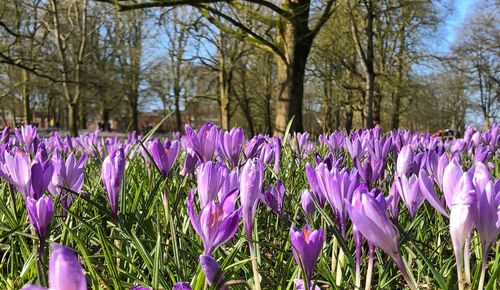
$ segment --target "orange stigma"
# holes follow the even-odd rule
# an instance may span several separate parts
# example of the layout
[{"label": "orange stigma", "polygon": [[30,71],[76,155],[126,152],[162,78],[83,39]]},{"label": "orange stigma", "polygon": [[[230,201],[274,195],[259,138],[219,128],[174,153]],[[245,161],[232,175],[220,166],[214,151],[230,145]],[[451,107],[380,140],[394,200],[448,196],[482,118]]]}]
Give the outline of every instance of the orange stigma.
[{"label": "orange stigma", "polygon": [[304,237],[306,242],[308,242],[309,237],[310,233],[309,229],[308,228],[304,228],[303,231]]}]

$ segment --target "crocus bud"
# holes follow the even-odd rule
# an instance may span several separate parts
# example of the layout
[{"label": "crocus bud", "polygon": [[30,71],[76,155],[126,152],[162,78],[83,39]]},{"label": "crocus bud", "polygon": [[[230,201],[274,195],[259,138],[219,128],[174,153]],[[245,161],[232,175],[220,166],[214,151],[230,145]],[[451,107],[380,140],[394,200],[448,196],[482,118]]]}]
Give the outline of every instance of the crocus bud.
[{"label": "crocus bud", "polygon": [[219,147],[221,151],[234,168],[234,167],[238,166],[238,163],[243,144],[245,137],[244,133],[242,128],[232,128],[230,132],[222,131],[220,137],[220,143]]},{"label": "crocus bud", "polygon": [[[294,283],[296,288],[294,289],[299,290],[306,290],[306,286],[303,280],[301,279],[294,279]],[[310,290],[320,290],[322,289],[318,286],[312,281],[311,280],[309,284],[310,286]],[[314,287],[313,285],[314,284]]]},{"label": "crocus bud", "polygon": [[308,224],[301,230],[293,226],[290,231],[290,238],[292,246],[292,251],[297,264],[303,268],[306,278],[306,279],[310,280],[316,263],[322,248],[324,240],[323,229],[316,230],[312,230],[310,226]]},{"label": "crocus bud", "polygon": [[175,290],[191,290],[191,287],[189,283],[185,282],[177,282],[173,287],[172,289]]},{"label": "crocus bud", "polygon": [[210,285],[214,285],[215,289],[229,290],[229,287],[225,284],[224,280],[224,276],[218,263],[212,256],[208,255],[200,255],[200,261],[201,267],[209,284]]},{"label": "crocus bud", "polygon": [[476,226],[482,242],[484,254],[483,256],[487,257],[491,244],[497,240],[500,233],[500,207],[499,188],[495,188],[493,181],[489,181],[485,186],[485,191],[477,192],[479,197],[478,204],[478,216]]},{"label": "crocus bud", "polygon": [[463,173],[462,169],[457,159],[453,159],[447,166],[444,171],[443,178],[443,192],[447,205],[450,209],[453,202],[455,193],[455,187],[460,179]]},{"label": "crocus bud", "polygon": [[410,145],[405,145],[401,150],[397,158],[396,171],[400,176],[405,175],[407,174],[411,167],[413,161],[413,157],[414,155],[412,149]]},{"label": "crocus bud", "polygon": [[51,198],[47,196],[43,196],[37,201],[28,196],[26,200],[26,205],[29,219],[31,224],[35,229],[39,237],[40,243],[40,251],[42,252],[44,248],[46,236],[50,227],[52,221],[54,210],[54,206],[53,202]]},{"label": "crocus bud", "polygon": [[116,219],[118,215],[118,209],[119,195],[124,175],[125,165],[125,160],[124,149],[120,148],[111,152],[104,160],[102,166],[102,176],[101,176],[104,186],[106,190],[111,211],[113,218]]},{"label": "crocus bud", "polygon": [[453,189],[455,193],[451,207],[450,220],[450,233],[455,254],[458,276],[459,280],[461,280],[462,266],[462,258],[464,250],[464,245],[467,238],[471,233],[477,218],[477,199],[474,187],[470,178],[466,172],[461,177],[456,185]]},{"label": "crocus bud", "polygon": [[[86,280],[79,262],[72,250],[60,245],[54,245],[49,264],[49,290],[87,290]],[[31,285],[27,285],[22,288],[24,290],[47,290],[40,286]]]},{"label": "crocus bud", "polygon": [[416,175],[413,175],[408,179],[405,174],[400,176],[395,176],[396,186],[401,197],[404,202],[408,208],[411,217],[413,217],[418,209],[421,205],[424,199],[423,195],[420,192],[418,181]]},{"label": "crocus bud", "polygon": [[229,174],[229,171],[225,164],[221,162],[214,162],[210,161],[200,165],[197,169],[197,180],[198,192],[200,200],[200,206],[203,207],[208,203],[213,200],[224,185],[225,181]]},{"label": "crocus bud", "polygon": [[315,210],[315,205],[312,199],[312,196],[310,191],[306,189],[302,191],[301,198],[301,204],[302,208],[307,216],[311,217],[314,214]]},{"label": "crocus bud", "polygon": [[346,208],[353,224],[355,225],[357,230],[369,241],[383,250],[395,260],[399,259],[399,255],[398,232],[388,217],[386,212],[382,205],[364,188],[360,188],[353,194],[352,204],[346,203]]},{"label": "crocus bud", "polygon": [[219,131],[216,125],[212,123],[205,123],[197,132],[188,125],[186,125],[185,130],[188,143],[201,161],[205,162],[210,161],[217,147],[218,143],[219,135]]},{"label": "crocus bud", "polygon": [[285,188],[283,183],[279,180],[277,180],[276,185],[277,186],[268,186],[266,187],[266,191],[262,194],[260,198],[263,203],[274,212],[279,215],[280,213],[281,215],[281,210],[285,192]]},{"label": "crocus bud", "polygon": [[445,211],[445,206],[442,201],[438,198],[433,186],[433,182],[432,181],[425,171],[425,170],[421,169],[419,173],[418,183],[421,192],[425,199],[439,212],[444,216],[449,217],[449,214]]},{"label": "crocus bud", "polygon": [[71,206],[74,198],[74,193],[80,193],[82,189],[84,180],[84,171],[87,159],[86,153],[81,159],[77,160],[72,152],[65,161],[57,154],[53,155],[52,161],[54,168],[54,173],[48,187],[51,194],[59,197],[63,207],[67,209]]},{"label": "crocus bud", "polygon": [[240,176],[240,202],[241,200],[243,222],[246,234],[249,239],[251,239],[254,219],[262,188],[264,177],[264,167],[262,163],[259,159],[254,158],[247,161],[243,167]]}]

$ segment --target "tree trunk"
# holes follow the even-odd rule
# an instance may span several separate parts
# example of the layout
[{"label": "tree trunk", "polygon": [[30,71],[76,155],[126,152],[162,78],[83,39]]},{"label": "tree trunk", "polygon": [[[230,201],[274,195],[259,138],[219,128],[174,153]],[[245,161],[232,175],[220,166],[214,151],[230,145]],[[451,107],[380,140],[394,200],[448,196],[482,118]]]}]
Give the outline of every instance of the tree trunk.
[{"label": "tree trunk", "polygon": [[241,106],[241,107],[243,111],[243,114],[247,122],[250,136],[253,136],[255,133],[253,119],[250,108],[250,101],[248,97],[247,89],[246,84],[246,70],[242,68],[241,73],[242,92],[243,98]]},{"label": "tree trunk", "polygon": [[225,65],[221,65],[221,68],[219,72],[219,83],[220,105],[220,113],[221,125],[222,129],[226,130],[230,130],[230,85],[231,87],[229,73],[224,70],[226,70]]},{"label": "tree trunk", "polygon": [[110,109],[104,108],[103,107],[102,113],[103,131],[107,131],[109,130],[109,126],[108,126],[110,119]]},{"label": "tree trunk", "polygon": [[399,128],[400,118],[400,113],[399,115],[401,104],[401,98],[398,91],[394,93],[393,104],[393,109],[391,121],[391,129],[397,129]]},{"label": "tree trunk", "polygon": [[180,109],[180,96],[179,94],[175,94],[174,99],[175,112],[176,126],[176,130],[180,132],[183,130],[182,127],[182,121]]},{"label": "tree trunk", "polygon": [[275,128],[274,135],[283,135],[290,120],[294,118],[291,131],[303,132],[303,123],[302,112],[304,88],[304,80],[306,64],[314,36],[309,29],[308,25],[309,19],[309,11],[310,1],[291,1],[288,5],[292,12],[293,17],[284,21],[278,39],[283,47],[283,57],[276,56],[278,81],[280,87],[276,107]]},{"label": "tree trunk", "polygon": [[30,92],[29,85],[30,79],[27,71],[26,70],[22,70],[22,89],[23,109],[25,121],[25,124],[31,124],[33,120],[32,119],[32,112],[30,106]]},{"label": "tree trunk", "polygon": [[349,133],[351,131],[353,124],[353,109],[351,104],[349,104],[346,106],[344,118],[345,118],[345,131]]},{"label": "tree trunk", "polygon": [[138,79],[139,75],[139,71],[134,68],[134,72],[132,72],[129,96],[129,104],[132,118],[131,119],[131,129],[134,131],[138,131],[138,116],[139,88],[139,83]]},{"label": "tree trunk", "polygon": [[75,136],[74,137],[78,136],[78,104],[73,102],[69,102],[71,103],[68,103],[68,123],[70,131],[71,136]]},{"label": "tree trunk", "polygon": [[374,94],[373,105],[373,121],[374,125],[379,124],[380,126],[381,122],[381,110],[382,94],[379,88]]},{"label": "tree trunk", "polygon": [[375,82],[374,59],[374,40],[373,42],[374,35],[373,31],[374,13],[374,9],[373,0],[369,0],[366,4],[367,5],[366,30],[367,39],[366,56],[366,64],[365,73],[366,83],[365,85],[366,95],[364,107],[365,124],[364,124],[366,128],[373,128],[373,106],[374,92]]},{"label": "tree trunk", "polygon": [[272,78],[273,74],[273,64],[271,58],[272,56],[269,54],[267,54],[265,59],[267,64],[266,79],[265,77],[266,83],[265,106],[265,129],[267,134],[271,135],[273,133],[272,126],[273,128],[272,121],[272,110],[271,106],[273,93],[273,82]]},{"label": "tree trunk", "polygon": [[332,113],[331,98],[329,86],[329,80],[325,77],[323,87],[324,85],[323,96],[322,104],[323,112],[323,121],[322,119],[323,124],[322,128],[323,132],[327,132],[331,129],[332,117]]},{"label": "tree trunk", "polygon": [[139,113],[138,110],[138,106],[137,99],[133,99],[130,103],[131,114],[132,118],[131,119],[131,127],[133,131],[137,131],[139,130],[138,123],[138,117]]}]

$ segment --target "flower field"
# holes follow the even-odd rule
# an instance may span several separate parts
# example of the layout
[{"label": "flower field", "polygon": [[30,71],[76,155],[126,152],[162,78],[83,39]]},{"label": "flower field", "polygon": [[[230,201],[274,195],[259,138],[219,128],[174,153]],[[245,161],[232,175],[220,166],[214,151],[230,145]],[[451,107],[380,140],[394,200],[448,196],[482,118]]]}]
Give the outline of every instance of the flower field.
[{"label": "flower field", "polygon": [[380,128],[326,134],[288,133],[282,138],[262,135],[246,136],[241,128],[225,131],[208,122],[200,128],[185,127],[185,133],[177,132],[166,138],[158,138],[151,132],[142,137],[130,133],[126,139],[100,137],[98,132],[84,134],[74,138],[61,136],[57,131],[46,137],[39,136],[35,127],[28,126],[10,131],[5,129],[0,139],[0,289],[39,289],[66,290],[99,289],[436,289],[500,289],[500,137],[497,123],[488,132],[468,128],[463,138],[453,140],[403,130],[384,133]]}]

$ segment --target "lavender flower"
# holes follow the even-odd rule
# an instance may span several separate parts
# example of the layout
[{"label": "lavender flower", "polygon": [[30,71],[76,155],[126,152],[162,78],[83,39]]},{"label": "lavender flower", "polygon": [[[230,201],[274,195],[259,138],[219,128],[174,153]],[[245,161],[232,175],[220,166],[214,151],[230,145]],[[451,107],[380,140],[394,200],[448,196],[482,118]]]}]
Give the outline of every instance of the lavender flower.
[{"label": "lavender flower", "polygon": [[[60,245],[54,245],[52,253],[50,257],[49,270],[49,290],[87,290],[86,280],[79,262],[72,250]],[[35,290],[46,289],[42,287],[33,285],[27,285],[22,288],[24,290]]]},{"label": "lavender flower", "polygon": [[118,207],[119,195],[121,188],[124,175],[125,167],[125,161],[124,149],[120,148],[111,152],[104,160],[102,166],[102,180],[104,184],[107,194],[110,207],[113,218],[116,220],[118,216]]}]

